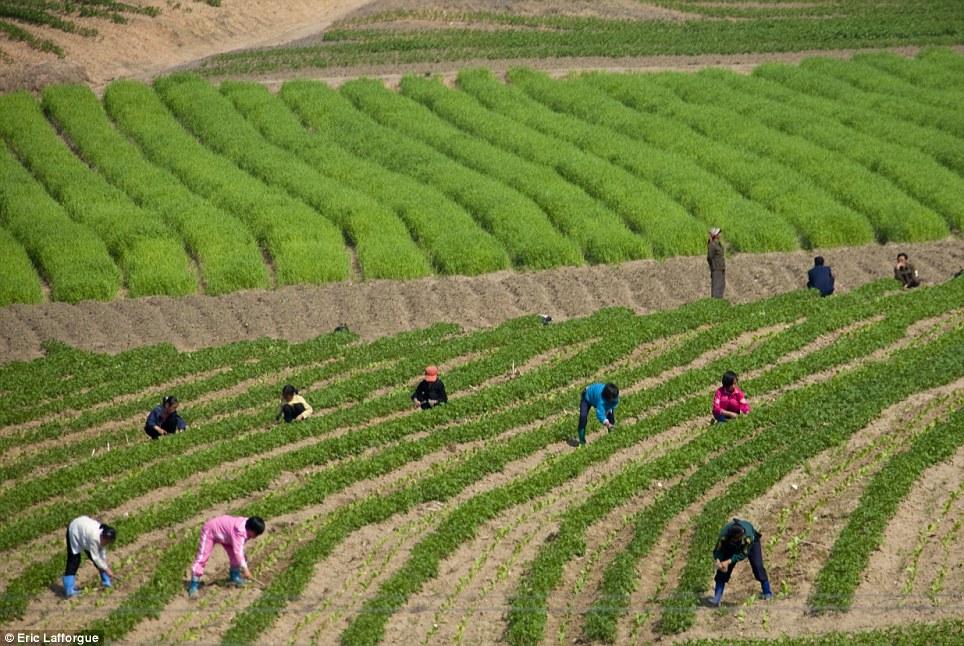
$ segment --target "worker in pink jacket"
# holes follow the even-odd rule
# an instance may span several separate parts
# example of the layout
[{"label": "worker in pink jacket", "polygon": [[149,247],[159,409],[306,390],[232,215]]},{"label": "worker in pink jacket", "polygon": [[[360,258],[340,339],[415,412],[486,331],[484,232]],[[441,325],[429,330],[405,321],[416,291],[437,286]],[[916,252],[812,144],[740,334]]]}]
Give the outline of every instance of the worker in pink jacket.
[{"label": "worker in pink jacket", "polygon": [[722,387],[716,390],[713,402],[712,413],[714,420],[718,422],[726,422],[730,420],[749,413],[750,409],[745,395],[739,387],[737,375],[731,371],[727,371],[722,378]]},{"label": "worker in pink jacket", "polygon": [[250,517],[223,515],[206,521],[202,528],[197,555],[191,570],[192,576],[188,592],[190,598],[197,598],[201,578],[214,545],[219,544],[223,546],[228,555],[230,563],[230,581],[237,585],[244,585],[244,577],[251,578],[251,574],[248,568],[244,551],[245,542],[262,534],[265,530],[265,522],[258,516]]}]

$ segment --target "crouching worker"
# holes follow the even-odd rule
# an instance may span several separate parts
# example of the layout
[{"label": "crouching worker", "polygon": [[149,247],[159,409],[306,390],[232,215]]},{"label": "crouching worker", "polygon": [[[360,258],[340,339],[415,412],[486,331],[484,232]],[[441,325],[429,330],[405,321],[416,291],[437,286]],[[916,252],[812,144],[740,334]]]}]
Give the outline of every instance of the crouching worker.
[{"label": "crouching worker", "polygon": [[201,530],[198,550],[191,570],[192,576],[188,591],[189,598],[196,598],[199,591],[200,581],[214,545],[219,543],[228,554],[230,565],[229,575],[231,583],[242,586],[247,578],[252,578],[247,565],[244,549],[245,542],[261,535],[265,530],[265,523],[259,516],[247,517],[224,515],[209,520],[204,524]]},{"label": "crouching worker", "polygon": [[302,420],[308,417],[312,414],[313,410],[306,400],[300,395],[295,387],[289,384],[283,387],[281,397],[282,403],[278,413],[275,418],[276,421],[283,417],[286,423]]},{"label": "crouching worker", "polygon": [[185,421],[177,412],[179,403],[175,396],[167,396],[162,400],[161,404],[152,409],[147,418],[144,429],[145,433],[154,441],[164,434],[173,434],[178,431],[186,430],[187,426]]},{"label": "crouching worker", "polygon": [[739,389],[737,375],[731,371],[727,371],[722,378],[722,386],[716,391],[713,402],[712,411],[713,418],[717,422],[726,422],[730,420],[749,413],[750,409],[745,394]]},{"label": "crouching worker", "polygon": [[578,441],[580,446],[584,446],[586,442],[586,428],[590,408],[594,408],[599,422],[610,432],[616,423],[614,411],[619,401],[619,389],[614,383],[593,383],[582,391],[580,403],[580,413],[578,429]]},{"label": "crouching worker", "polygon": [[735,565],[742,560],[749,560],[754,577],[761,583],[762,599],[768,600],[773,597],[767,573],[764,567],[760,540],[761,534],[750,522],[734,518],[731,522],[723,527],[713,553],[716,567],[714,596],[709,600],[711,606],[718,607],[721,603],[724,589],[730,578]]},{"label": "crouching worker", "polygon": [[438,376],[438,370],[436,366],[427,366],[424,372],[424,376],[417,386],[411,398],[414,406],[421,409],[426,410],[443,403],[447,403],[447,395],[444,385]]},{"label": "crouching worker", "polygon": [[71,521],[66,532],[67,554],[66,564],[63,580],[65,598],[75,597],[79,592],[76,587],[76,576],[81,560],[81,555],[83,551],[99,570],[102,587],[111,588],[113,574],[107,562],[107,546],[111,545],[116,538],[116,529],[87,516],[81,516]]}]

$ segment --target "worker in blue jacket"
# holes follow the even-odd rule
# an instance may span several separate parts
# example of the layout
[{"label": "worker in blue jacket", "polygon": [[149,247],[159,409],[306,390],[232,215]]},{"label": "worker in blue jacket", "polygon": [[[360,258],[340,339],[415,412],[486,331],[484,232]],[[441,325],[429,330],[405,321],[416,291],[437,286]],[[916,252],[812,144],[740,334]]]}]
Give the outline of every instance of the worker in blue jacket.
[{"label": "worker in blue jacket", "polygon": [[730,579],[734,566],[742,560],[749,560],[754,577],[760,582],[762,590],[762,598],[767,601],[773,597],[766,570],[763,563],[761,542],[760,544],[761,533],[748,521],[735,518],[723,527],[713,553],[717,570],[715,576],[715,593],[709,604],[715,607],[720,606],[725,586]]},{"label": "worker in blue jacket", "polygon": [[814,265],[808,272],[808,280],[807,287],[818,290],[822,296],[830,296],[834,291],[834,286],[835,280],[831,269],[824,264],[824,259],[821,255],[814,258]]},{"label": "worker in blue jacket", "polygon": [[619,401],[619,388],[613,383],[593,383],[584,389],[581,395],[580,406],[580,413],[578,431],[579,445],[583,447],[586,443],[585,431],[590,408],[594,408],[599,421],[609,432],[616,425],[614,411]]}]

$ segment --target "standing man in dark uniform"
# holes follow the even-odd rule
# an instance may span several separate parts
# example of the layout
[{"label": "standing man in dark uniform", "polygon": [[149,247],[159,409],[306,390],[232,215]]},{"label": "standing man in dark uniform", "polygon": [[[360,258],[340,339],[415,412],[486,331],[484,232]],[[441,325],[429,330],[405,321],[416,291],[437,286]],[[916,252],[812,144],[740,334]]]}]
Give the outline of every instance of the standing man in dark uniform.
[{"label": "standing man in dark uniform", "polygon": [[819,290],[823,297],[833,294],[835,280],[830,267],[824,266],[824,259],[821,255],[814,258],[814,265],[808,272],[808,280],[807,287]]},{"label": "standing man in dark uniform", "polygon": [[714,298],[723,298],[725,287],[725,265],[724,250],[719,238],[721,232],[720,228],[714,227],[709,230],[709,239],[707,245],[707,260],[709,265],[711,280],[711,296]]},{"label": "standing man in dark uniform", "polygon": [[724,526],[720,533],[719,538],[713,553],[717,570],[715,577],[715,593],[709,604],[715,607],[720,605],[726,584],[729,580],[736,563],[745,559],[749,560],[754,577],[761,583],[763,600],[772,599],[772,592],[762,558],[762,548],[760,542],[761,533],[753,527],[750,522],[734,518],[731,522]]}]

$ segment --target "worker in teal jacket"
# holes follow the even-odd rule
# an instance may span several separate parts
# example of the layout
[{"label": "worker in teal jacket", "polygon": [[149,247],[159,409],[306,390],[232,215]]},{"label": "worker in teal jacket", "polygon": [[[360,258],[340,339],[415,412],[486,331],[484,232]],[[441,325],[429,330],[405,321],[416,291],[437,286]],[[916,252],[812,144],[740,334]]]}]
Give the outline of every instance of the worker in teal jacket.
[{"label": "worker in teal jacket", "polygon": [[761,534],[750,522],[735,518],[723,527],[713,553],[717,570],[715,577],[715,593],[709,604],[717,608],[721,602],[725,586],[729,579],[736,564],[743,560],[749,560],[754,577],[760,582],[762,589],[762,599],[767,600],[772,599],[772,592],[762,557]]},{"label": "worker in teal jacket", "polygon": [[595,408],[598,420],[608,430],[612,430],[616,423],[614,414],[614,410],[619,403],[619,391],[617,385],[610,383],[593,383],[583,390],[581,395],[580,406],[580,413],[578,431],[579,445],[583,447],[586,443],[585,431],[588,420],[588,415],[590,408]]}]

